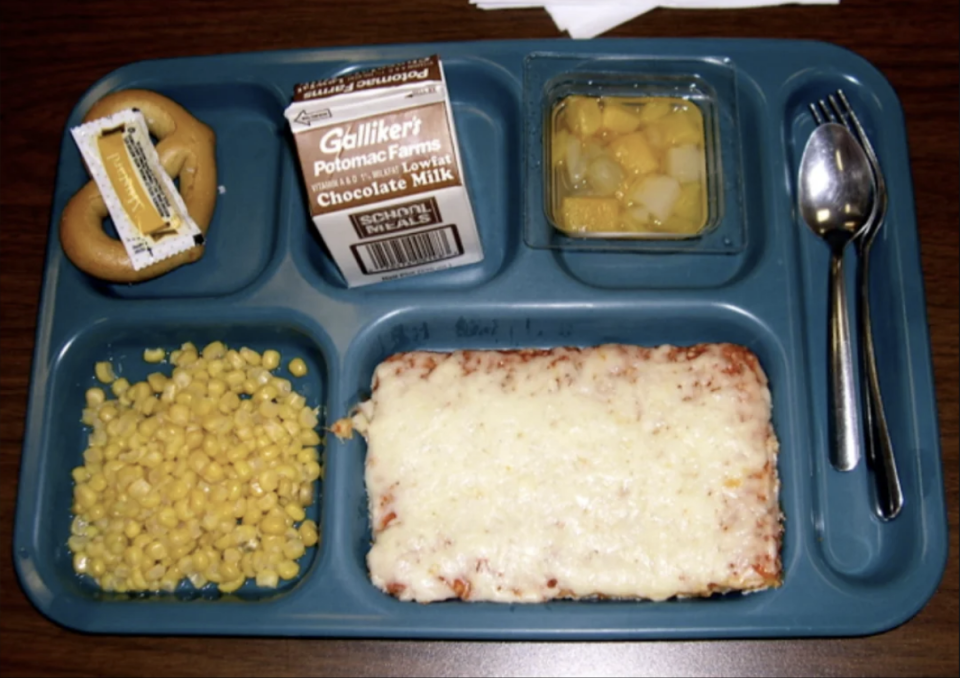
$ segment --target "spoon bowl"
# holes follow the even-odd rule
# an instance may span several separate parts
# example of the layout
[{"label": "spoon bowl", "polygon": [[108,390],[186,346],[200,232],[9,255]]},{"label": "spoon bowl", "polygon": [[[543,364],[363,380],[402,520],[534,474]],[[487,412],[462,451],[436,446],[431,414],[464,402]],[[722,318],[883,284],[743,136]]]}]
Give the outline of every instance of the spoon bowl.
[{"label": "spoon bowl", "polygon": [[868,158],[860,145],[847,128],[834,122],[818,126],[807,143],[802,157],[799,178],[799,204],[801,216],[814,233],[827,240],[839,240],[841,246],[857,235],[867,222],[874,202],[873,177]]},{"label": "spoon bowl", "polygon": [[876,194],[874,178],[868,158],[860,145],[846,127],[835,123],[827,123],[817,127],[807,142],[801,161],[798,179],[798,203],[800,214],[810,229],[828,244],[831,254],[829,279],[830,299],[830,325],[828,351],[828,374],[830,387],[831,445],[831,462],[838,471],[849,471],[855,469],[862,455],[857,413],[853,361],[843,269],[844,248],[868,225]]}]

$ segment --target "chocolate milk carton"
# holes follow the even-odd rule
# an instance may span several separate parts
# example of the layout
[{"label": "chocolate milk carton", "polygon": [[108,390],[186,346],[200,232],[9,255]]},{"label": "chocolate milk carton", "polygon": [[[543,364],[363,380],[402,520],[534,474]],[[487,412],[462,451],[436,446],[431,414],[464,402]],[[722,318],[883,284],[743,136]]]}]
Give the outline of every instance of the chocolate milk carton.
[{"label": "chocolate milk carton", "polygon": [[464,179],[453,118],[441,61],[433,56],[296,86],[294,100],[284,113],[294,135],[309,200],[312,219],[350,287],[359,286],[479,262],[484,257]]}]

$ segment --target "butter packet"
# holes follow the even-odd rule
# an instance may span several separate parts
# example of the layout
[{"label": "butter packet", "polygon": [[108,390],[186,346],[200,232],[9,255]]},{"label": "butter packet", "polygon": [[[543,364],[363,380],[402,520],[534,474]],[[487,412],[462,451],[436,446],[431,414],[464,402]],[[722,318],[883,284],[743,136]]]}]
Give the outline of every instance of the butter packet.
[{"label": "butter packet", "polygon": [[140,270],[203,243],[205,237],[190,216],[184,203],[172,180],[163,168],[142,113],[134,109],[127,109],[107,117],[94,120],[71,129],[71,133],[104,200],[118,235],[124,246],[135,270]]}]

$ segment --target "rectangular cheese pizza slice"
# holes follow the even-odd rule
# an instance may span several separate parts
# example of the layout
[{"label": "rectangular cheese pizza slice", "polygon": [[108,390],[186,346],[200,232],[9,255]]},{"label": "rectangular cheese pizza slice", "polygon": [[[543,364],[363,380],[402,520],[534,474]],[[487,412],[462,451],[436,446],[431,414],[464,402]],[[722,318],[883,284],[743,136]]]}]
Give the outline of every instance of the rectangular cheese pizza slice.
[{"label": "rectangular cheese pizza slice", "polygon": [[765,374],[753,352],[732,344],[703,344],[690,347],[607,345],[592,347],[497,351],[413,352],[394,355],[376,367],[371,396],[352,418],[334,428],[339,435],[354,427],[367,439],[365,476],[373,538],[367,561],[372,584],[402,600],[425,603],[452,598],[474,601],[537,602],[560,598],[662,599],[764,589],[780,585],[782,518],[779,507],[778,442],[771,422],[771,398]]}]

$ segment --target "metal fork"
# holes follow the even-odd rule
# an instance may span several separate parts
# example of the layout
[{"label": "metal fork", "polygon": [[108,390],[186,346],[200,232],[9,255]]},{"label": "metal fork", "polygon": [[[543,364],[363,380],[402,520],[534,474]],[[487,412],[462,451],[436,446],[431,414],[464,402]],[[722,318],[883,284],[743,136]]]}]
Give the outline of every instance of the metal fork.
[{"label": "metal fork", "polygon": [[837,122],[844,125],[856,136],[866,152],[874,174],[877,195],[867,226],[856,241],[858,260],[857,278],[858,294],[858,323],[861,339],[861,369],[866,378],[864,402],[867,460],[874,473],[876,485],[877,513],[885,520],[891,520],[901,512],[904,499],[882,400],[872,330],[869,293],[869,257],[872,246],[885,218],[888,199],[886,186],[881,167],[872,144],[843,91],[838,89],[837,94],[826,97],[829,104],[822,99],[809,106],[818,125],[826,121]]}]

